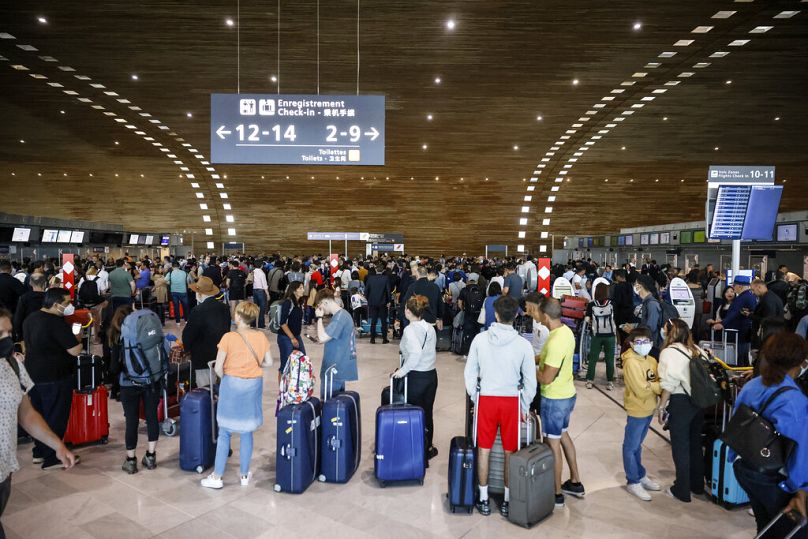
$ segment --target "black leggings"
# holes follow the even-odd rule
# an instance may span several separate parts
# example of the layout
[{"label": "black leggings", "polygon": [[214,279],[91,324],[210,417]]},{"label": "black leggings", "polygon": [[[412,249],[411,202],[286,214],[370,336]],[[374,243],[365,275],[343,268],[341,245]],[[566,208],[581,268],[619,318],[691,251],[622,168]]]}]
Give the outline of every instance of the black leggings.
[{"label": "black leggings", "polygon": [[137,445],[140,405],[141,401],[143,402],[148,434],[148,441],[153,442],[158,440],[159,435],[158,408],[162,394],[160,387],[160,381],[150,386],[136,387],[121,386],[120,391],[120,400],[122,404],[125,417],[125,445],[127,450],[135,450]]},{"label": "black leggings", "polygon": [[435,369],[428,371],[410,371],[407,378],[408,390],[408,403],[424,408],[425,424],[425,449],[429,450],[432,446],[434,428],[433,417],[433,409],[438,383],[437,371]]},{"label": "black leggings", "polygon": [[671,490],[675,497],[683,501],[691,501],[691,493],[698,494],[704,494],[704,461],[701,443],[701,435],[704,418],[704,411],[693,404],[687,395],[675,394],[670,397],[668,407],[669,417],[668,424],[670,433],[672,454],[675,468],[676,478]]}]

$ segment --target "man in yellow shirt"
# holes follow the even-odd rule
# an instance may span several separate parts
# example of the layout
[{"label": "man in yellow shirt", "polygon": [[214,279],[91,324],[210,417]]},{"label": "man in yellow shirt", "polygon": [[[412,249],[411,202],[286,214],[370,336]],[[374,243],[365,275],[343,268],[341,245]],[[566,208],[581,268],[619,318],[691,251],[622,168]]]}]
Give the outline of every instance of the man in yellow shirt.
[{"label": "man in yellow shirt", "polygon": [[[564,507],[564,493],[583,499],[585,490],[579,478],[575,445],[567,430],[576,399],[573,371],[573,355],[575,351],[575,337],[570,328],[561,322],[561,303],[555,298],[546,298],[540,306],[542,322],[550,331],[549,335],[540,355],[537,370],[537,377],[541,387],[541,402],[540,411],[543,433],[555,456],[555,471],[556,507]],[[570,468],[571,478],[562,484],[563,459],[562,453]]]},{"label": "man in yellow shirt", "polygon": [[622,354],[625,387],[624,394],[624,405],[628,416],[622,449],[624,466],[627,482],[627,490],[633,495],[644,501],[652,501],[648,491],[661,491],[660,485],[648,478],[641,461],[642,444],[647,434],[657,406],[657,397],[662,393],[657,370],[657,360],[650,355],[653,344],[651,331],[645,327],[641,326],[631,330],[628,336],[631,347]]}]

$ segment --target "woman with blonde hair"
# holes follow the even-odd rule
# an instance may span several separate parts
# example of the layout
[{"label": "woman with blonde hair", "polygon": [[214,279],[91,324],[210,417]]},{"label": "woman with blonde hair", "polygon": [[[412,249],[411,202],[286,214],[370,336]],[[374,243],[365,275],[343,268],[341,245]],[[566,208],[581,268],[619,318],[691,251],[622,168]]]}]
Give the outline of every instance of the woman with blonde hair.
[{"label": "woman with blonde hair", "polygon": [[252,476],[250,465],[253,448],[253,432],[263,424],[262,400],[263,382],[263,367],[270,367],[273,362],[268,341],[264,332],[249,328],[261,311],[255,303],[240,302],[235,310],[236,330],[226,333],[218,344],[218,352],[214,369],[221,380],[217,410],[218,439],[214,470],[209,476],[201,480],[201,486],[217,489],[223,488],[223,477],[230,447],[230,439],[235,432],[240,436],[240,481],[242,486],[248,485]]}]

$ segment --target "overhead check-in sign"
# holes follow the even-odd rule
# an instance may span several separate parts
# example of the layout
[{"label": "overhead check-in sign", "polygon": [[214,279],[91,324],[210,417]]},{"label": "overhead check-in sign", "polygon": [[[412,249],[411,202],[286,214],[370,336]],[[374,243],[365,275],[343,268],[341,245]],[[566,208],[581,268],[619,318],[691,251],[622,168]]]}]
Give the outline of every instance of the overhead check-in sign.
[{"label": "overhead check-in sign", "polygon": [[715,184],[770,184],[774,182],[775,178],[775,166],[740,166],[718,165],[710,165],[708,173],[708,177],[709,187],[715,187]]},{"label": "overhead check-in sign", "polygon": [[211,94],[211,162],[219,164],[349,165],[385,165],[385,96],[295,95],[267,94]]},{"label": "overhead check-in sign", "polygon": [[362,233],[354,232],[307,232],[307,241],[360,241]]}]

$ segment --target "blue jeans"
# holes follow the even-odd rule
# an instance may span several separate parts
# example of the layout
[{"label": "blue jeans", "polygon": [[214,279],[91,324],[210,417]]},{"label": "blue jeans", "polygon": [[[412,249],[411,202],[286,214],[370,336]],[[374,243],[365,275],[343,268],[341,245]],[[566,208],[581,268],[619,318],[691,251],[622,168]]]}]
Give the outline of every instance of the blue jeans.
[{"label": "blue jeans", "polygon": [[265,291],[261,289],[253,290],[253,299],[255,303],[259,306],[259,316],[257,320],[257,326],[260,330],[265,328],[265,321],[267,309],[267,296]]},{"label": "blue jeans", "polygon": [[577,398],[574,396],[566,399],[552,399],[543,397],[541,400],[540,412],[542,427],[545,436],[552,439],[560,439],[564,433],[568,428],[571,415]]},{"label": "blue jeans", "polygon": [[176,293],[172,292],[171,296],[174,309],[175,318],[175,322],[179,324],[181,316],[180,311],[180,306],[182,306],[183,313],[183,317],[187,322],[189,313],[188,293]]},{"label": "blue jeans", "polygon": [[[218,436],[214,468],[214,472],[218,477],[222,477],[225,470],[230,449],[231,436],[235,433],[233,432],[220,426]],[[237,433],[240,437],[240,448],[239,452],[240,468],[240,473],[242,476],[247,475],[250,470],[250,463],[253,450],[253,432]]]},{"label": "blue jeans", "polygon": [[[278,335],[277,342],[280,352],[279,372],[283,372],[289,357],[295,349],[290,338],[286,334],[281,331]],[[300,335],[295,336],[299,344],[298,349],[304,354],[306,354],[304,343]]]},{"label": "blue jeans", "polygon": [[624,470],[625,470],[627,482],[630,485],[639,483],[646,475],[646,471],[641,462],[642,450],[642,443],[646,436],[654,415],[647,417],[636,417],[628,416],[627,421],[622,448]]}]

